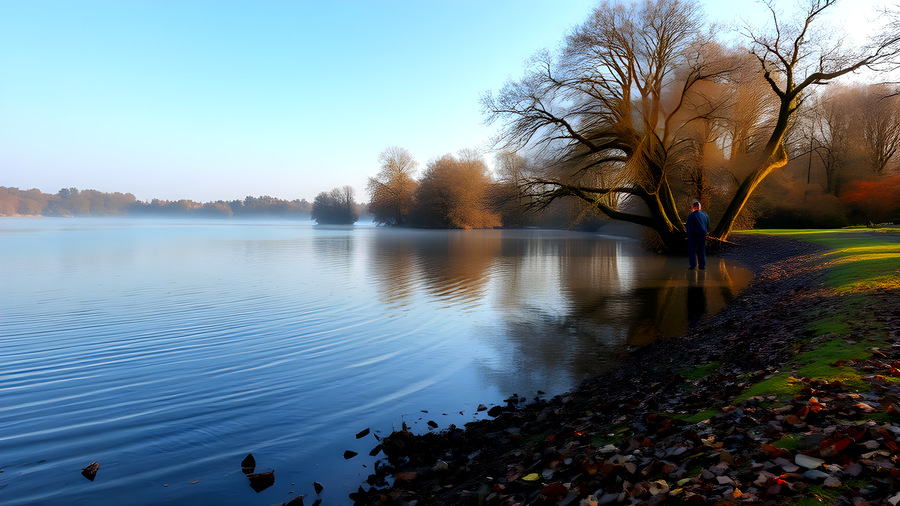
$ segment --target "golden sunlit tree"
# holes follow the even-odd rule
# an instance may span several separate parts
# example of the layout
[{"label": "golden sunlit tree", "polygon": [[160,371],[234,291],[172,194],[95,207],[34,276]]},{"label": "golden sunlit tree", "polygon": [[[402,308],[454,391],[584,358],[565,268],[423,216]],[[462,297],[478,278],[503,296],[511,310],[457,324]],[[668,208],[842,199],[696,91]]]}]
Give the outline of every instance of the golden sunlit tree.
[{"label": "golden sunlit tree", "polygon": [[800,108],[812,88],[827,84],[837,78],[862,69],[877,71],[896,68],[900,54],[900,23],[895,16],[881,34],[875,34],[863,48],[854,48],[835,35],[820,20],[826,10],[836,4],[838,0],[807,0],[804,11],[792,18],[785,19],[773,0],[769,0],[766,4],[771,14],[770,28],[765,31],[747,29],[745,33],[751,45],[751,51],[758,61],[760,71],[777,99],[778,110],[773,127],[763,148],[754,154],[753,169],[741,182],[725,212],[712,232],[712,237],[726,239],[741,211],[758,185],[774,170],[784,166],[788,161],[784,143],[791,119]]},{"label": "golden sunlit tree", "polygon": [[416,203],[413,215],[414,224],[424,227],[435,228],[489,228],[501,225],[498,213],[490,207],[490,192],[492,181],[486,164],[480,154],[473,150],[461,150],[458,158],[448,154],[438,159],[429,162],[420,180],[415,199]]},{"label": "golden sunlit tree", "polygon": [[414,198],[417,186],[414,176],[418,163],[410,152],[403,148],[395,146],[385,149],[379,156],[381,171],[374,177],[368,179],[367,190],[371,199],[367,209],[373,215],[375,223],[400,226],[407,224],[409,216],[414,204]]},{"label": "golden sunlit tree", "polygon": [[[882,69],[891,65],[900,49],[900,30],[887,30],[862,49],[854,49],[824,32],[819,22],[823,12],[834,4],[835,0],[810,0],[801,14],[786,18],[769,2],[771,28],[762,32],[749,29],[745,32],[751,49],[752,71],[748,71],[747,59],[734,50],[725,50],[705,28],[700,6],[689,0],[643,0],[632,4],[610,1],[600,3],[585,23],[571,32],[559,54],[537,54],[523,78],[508,82],[497,95],[487,94],[481,100],[489,122],[503,123],[497,146],[509,150],[527,150],[548,161],[543,175],[525,180],[522,190],[544,206],[562,197],[574,197],[586,201],[608,216],[651,228],[668,249],[681,249],[687,240],[682,215],[691,199],[705,196],[709,173],[696,165],[709,162],[708,150],[731,151],[720,156],[731,172],[731,182],[717,185],[728,190],[711,237],[725,241],[755,189],[770,173],[788,163],[785,145],[791,121],[812,88],[860,69]],[[728,90],[732,98],[712,101],[710,94],[718,88]]]}]

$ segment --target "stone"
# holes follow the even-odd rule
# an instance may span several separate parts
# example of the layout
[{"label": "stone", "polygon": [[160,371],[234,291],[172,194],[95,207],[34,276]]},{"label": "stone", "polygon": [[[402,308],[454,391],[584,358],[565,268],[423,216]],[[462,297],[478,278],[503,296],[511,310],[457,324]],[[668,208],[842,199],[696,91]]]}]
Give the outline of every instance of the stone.
[{"label": "stone", "polygon": [[794,459],[796,464],[802,467],[809,469],[813,469],[823,464],[824,460],[814,457],[809,456],[802,454],[797,454]]},{"label": "stone", "polygon": [[811,469],[803,473],[803,477],[812,480],[824,480],[830,476],[826,473],[815,469]]},{"label": "stone", "polygon": [[832,476],[828,476],[824,481],[824,486],[829,487],[839,487],[843,484],[842,483],[838,478]]}]

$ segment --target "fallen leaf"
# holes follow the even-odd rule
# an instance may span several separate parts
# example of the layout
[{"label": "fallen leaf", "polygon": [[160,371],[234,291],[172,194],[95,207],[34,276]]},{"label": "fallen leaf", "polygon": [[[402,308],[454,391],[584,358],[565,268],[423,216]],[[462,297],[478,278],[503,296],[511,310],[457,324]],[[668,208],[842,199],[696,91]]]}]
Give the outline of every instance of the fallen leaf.
[{"label": "fallen leaf", "polygon": [[254,472],[256,463],[254,458],[252,454],[249,454],[242,460],[241,465],[242,471],[246,474],[250,474]]},{"label": "fallen leaf", "polygon": [[349,459],[354,457],[359,454],[358,453],[353,451],[348,450],[344,452],[343,456],[345,459]]},{"label": "fallen leaf", "polygon": [[523,481],[534,482],[532,481],[537,481],[540,479],[540,475],[536,473],[531,473],[527,475],[526,475],[521,478]]},{"label": "fallen leaf", "polygon": [[81,474],[90,481],[94,481],[97,472],[99,468],[99,463],[95,461],[82,469]]},{"label": "fallen leaf", "polygon": [[568,493],[568,489],[563,483],[559,482],[554,482],[545,488],[541,495],[546,499],[557,500]]},{"label": "fallen leaf", "polygon": [[313,483],[316,494],[320,494],[323,491],[324,487],[323,485],[318,482],[315,482]]},{"label": "fallen leaf", "polygon": [[364,437],[370,433],[370,429],[368,428],[365,429],[356,434],[356,439],[359,439]]},{"label": "fallen leaf", "polygon": [[402,481],[409,482],[413,481],[414,480],[418,477],[418,473],[414,472],[407,472],[405,473],[401,473],[396,476],[397,479]]},{"label": "fallen leaf", "polygon": [[788,454],[785,450],[774,446],[774,445],[766,443],[761,446],[761,447],[765,452],[774,457],[778,457]]},{"label": "fallen leaf", "polygon": [[432,428],[437,428],[438,426],[438,424],[436,422],[429,420],[427,423],[428,426]]},{"label": "fallen leaf", "polygon": [[253,474],[249,474],[248,476],[251,488],[258,493],[274,485],[275,480],[274,475],[274,471],[268,471],[268,472]]}]

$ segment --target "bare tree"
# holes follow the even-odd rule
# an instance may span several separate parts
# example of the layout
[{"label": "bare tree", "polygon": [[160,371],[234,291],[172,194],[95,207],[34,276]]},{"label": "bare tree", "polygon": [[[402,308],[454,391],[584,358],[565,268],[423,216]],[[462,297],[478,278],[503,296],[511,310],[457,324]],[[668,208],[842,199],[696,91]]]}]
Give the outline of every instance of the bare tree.
[{"label": "bare tree", "polygon": [[408,150],[396,146],[392,146],[384,150],[379,156],[381,169],[377,176],[368,180],[367,189],[370,196],[369,211],[373,214],[375,222],[387,225],[407,225],[409,214],[414,206],[414,197],[417,185],[414,176],[418,163]]},{"label": "bare tree", "polygon": [[861,110],[862,114],[862,129],[866,156],[870,167],[876,174],[883,174],[886,170],[900,147],[900,97],[889,86],[882,84],[867,86],[864,91]]},{"label": "bare tree", "polygon": [[[686,234],[670,181],[678,151],[682,146],[686,111],[690,106],[690,95],[699,82],[724,74],[723,60],[709,58],[708,36],[700,32],[702,20],[698,6],[690,1],[648,0],[628,6],[610,1],[600,3],[586,22],[571,33],[558,59],[546,53],[537,56],[523,80],[507,83],[496,98],[489,93],[481,99],[489,121],[504,121],[504,130],[498,143],[509,149],[530,145],[553,162],[544,176],[526,181],[528,192],[544,205],[560,197],[574,196],[591,203],[607,216],[652,228],[670,246],[683,242]],[[642,203],[642,208],[626,209],[620,205],[630,200]]]},{"label": "bare tree", "polygon": [[316,196],[312,206],[312,212],[311,217],[319,224],[354,224],[360,216],[354,199],[355,191],[351,186],[335,187],[329,192],[322,192]]},{"label": "bare tree", "polygon": [[746,34],[752,45],[751,51],[757,59],[764,77],[779,102],[777,118],[764,147],[755,154],[754,168],[741,183],[724,214],[712,233],[713,237],[724,240],[730,232],[736,219],[755,189],[772,171],[785,165],[788,159],[784,143],[790,120],[803,103],[806,91],[812,87],[826,84],[837,78],[864,68],[879,70],[897,65],[897,59],[900,54],[900,31],[889,29],[859,50],[848,48],[843,41],[818,28],[817,22],[828,8],[833,6],[837,0],[809,0],[804,13],[795,19],[785,20],[777,8],[774,0],[768,0],[767,5],[771,14],[770,31],[762,33],[747,28]]},{"label": "bare tree", "polygon": [[[747,70],[746,59],[723,50],[710,34],[703,33],[700,8],[689,0],[644,0],[628,6],[608,0],[599,4],[587,21],[571,33],[559,55],[537,54],[522,80],[508,82],[496,96],[488,93],[481,100],[489,122],[504,122],[497,144],[501,149],[528,149],[551,162],[542,177],[527,179],[525,189],[541,206],[561,197],[576,197],[589,203],[608,216],[652,228],[667,247],[677,249],[685,243],[686,233],[679,212],[679,204],[702,195],[712,186],[699,163],[714,149],[731,151],[722,164],[734,176],[723,199],[729,202],[711,236],[725,240],[757,186],[774,170],[787,163],[786,142],[791,121],[810,88],[863,68],[876,69],[892,66],[900,48],[900,31],[887,31],[863,49],[854,50],[813,30],[823,11],[834,4],[835,0],[810,0],[806,11],[794,22],[785,22],[770,2],[772,33],[746,32],[752,45],[753,72]],[[704,127],[695,126],[697,121],[708,122]]]}]

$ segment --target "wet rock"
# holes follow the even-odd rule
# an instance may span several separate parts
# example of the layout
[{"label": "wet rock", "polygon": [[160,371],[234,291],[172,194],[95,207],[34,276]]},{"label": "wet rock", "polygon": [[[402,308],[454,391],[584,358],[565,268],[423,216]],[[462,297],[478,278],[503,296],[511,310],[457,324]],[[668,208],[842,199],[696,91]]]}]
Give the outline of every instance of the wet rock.
[{"label": "wet rock", "polygon": [[810,469],[803,473],[803,477],[807,479],[816,481],[825,479],[829,477],[829,475],[823,472],[816,469]]}]

